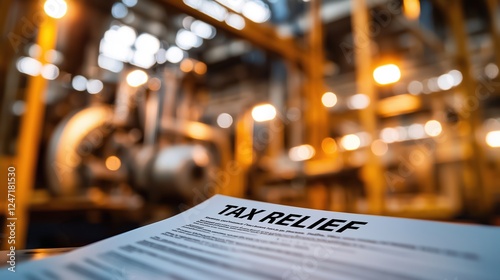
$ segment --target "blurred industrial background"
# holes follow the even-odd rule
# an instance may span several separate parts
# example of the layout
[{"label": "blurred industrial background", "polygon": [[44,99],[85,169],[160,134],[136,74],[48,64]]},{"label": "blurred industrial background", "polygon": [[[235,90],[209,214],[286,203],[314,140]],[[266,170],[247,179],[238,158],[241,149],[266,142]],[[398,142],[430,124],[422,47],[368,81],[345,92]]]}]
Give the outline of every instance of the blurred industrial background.
[{"label": "blurred industrial background", "polygon": [[[2,223],[8,218],[7,171],[10,165],[16,169],[17,249],[79,246],[174,215],[218,193],[257,200],[319,209],[469,223],[500,224],[500,0],[69,0],[1,0],[0,5],[0,121],[0,200]],[[2,227],[2,249],[7,247],[6,226]]]}]

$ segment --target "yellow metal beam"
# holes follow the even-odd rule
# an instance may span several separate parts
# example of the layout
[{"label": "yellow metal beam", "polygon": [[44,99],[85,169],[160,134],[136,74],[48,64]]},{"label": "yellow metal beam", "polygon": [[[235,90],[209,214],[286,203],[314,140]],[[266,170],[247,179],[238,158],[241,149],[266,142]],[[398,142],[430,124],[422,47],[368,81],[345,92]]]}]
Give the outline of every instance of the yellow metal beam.
[{"label": "yellow metal beam", "polygon": [[321,152],[321,143],[324,138],[328,136],[328,113],[325,107],[322,105],[321,98],[324,91],[324,80],[323,75],[324,71],[323,36],[323,26],[320,14],[321,0],[311,0],[310,7],[311,29],[309,35],[309,56],[306,72],[308,78],[306,82],[306,91],[304,95],[307,106],[305,112],[307,142],[315,148],[317,154]]},{"label": "yellow metal beam", "polygon": [[[372,75],[373,67],[371,47],[372,41],[370,29],[370,19],[369,12],[366,0],[352,0],[353,7],[352,24],[354,32],[354,38],[359,38],[354,40],[356,53],[355,59],[357,91],[367,95],[370,100],[370,104],[364,109],[359,111],[359,116],[361,124],[365,131],[371,135],[372,139],[377,139],[377,120],[376,107],[378,98]],[[369,154],[367,163],[363,168],[363,180],[365,184],[368,196],[369,212],[375,214],[381,214],[384,210],[384,197],[385,187],[384,170],[378,157],[369,149],[366,150]],[[363,41],[358,39],[363,37]]]},{"label": "yellow metal beam", "polygon": [[[484,152],[476,137],[476,132],[480,130],[482,125],[482,114],[480,106],[469,107],[465,105],[462,114],[468,126],[470,136],[466,150],[472,152],[472,157],[467,163],[467,167],[465,171],[466,194],[469,198],[467,207],[474,212],[470,213],[483,217],[492,210],[492,202],[491,191],[484,179],[483,173],[486,169],[486,162]],[[457,68],[463,73],[463,81],[459,88],[463,95],[466,104],[474,103],[480,105],[481,99],[476,95],[477,83],[472,74],[472,67],[465,25],[465,20],[462,5],[462,1],[448,1],[446,7],[446,13],[450,29],[455,41],[456,51],[456,60]]]},{"label": "yellow metal beam", "polygon": [[[17,172],[16,209],[17,221],[16,230],[17,234],[16,239],[16,249],[24,249],[26,240],[29,218],[28,212],[35,175],[36,166],[38,155],[38,150],[42,129],[45,110],[44,98],[46,91],[48,82],[42,76],[36,76],[29,79],[26,91],[26,111],[22,118],[21,123],[20,134],[17,149],[17,164],[16,168]],[[37,44],[41,47],[42,53],[54,48],[56,43],[57,23],[54,19],[45,16],[39,28]],[[42,60],[42,64],[47,62]]]},{"label": "yellow metal beam", "polygon": [[499,1],[497,0],[486,0],[487,5],[490,18],[490,27],[493,44],[494,49],[495,59],[496,65],[500,67],[500,17],[498,16],[500,12],[500,8]]}]

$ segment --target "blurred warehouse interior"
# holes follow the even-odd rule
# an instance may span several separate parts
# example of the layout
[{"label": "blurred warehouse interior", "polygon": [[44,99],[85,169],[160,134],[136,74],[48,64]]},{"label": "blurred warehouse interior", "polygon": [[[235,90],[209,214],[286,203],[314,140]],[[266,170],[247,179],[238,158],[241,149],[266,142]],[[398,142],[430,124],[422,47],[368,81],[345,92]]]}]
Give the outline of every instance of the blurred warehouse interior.
[{"label": "blurred warehouse interior", "polygon": [[[500,75],[500,0],[120,0],[3,0],[0,4],[1,49],[0,64],[0,177],[4,185],[8,166],[16,167],[17,248],[71,247],[83,245],[179,213],[216,193],[290,205],[337,211],[484,224],[500,224]],[[0,193],[3,222],[7,214],[7,192]]]}]

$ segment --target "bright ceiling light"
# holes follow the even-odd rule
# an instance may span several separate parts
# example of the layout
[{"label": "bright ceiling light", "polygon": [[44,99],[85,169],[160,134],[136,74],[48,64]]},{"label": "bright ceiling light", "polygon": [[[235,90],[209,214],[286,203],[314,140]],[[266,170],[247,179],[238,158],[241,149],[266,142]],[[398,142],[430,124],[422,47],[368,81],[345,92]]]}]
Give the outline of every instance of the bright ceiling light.
[{"label": "bright ceiling light", "polygon": [[266,22],[271,16],[271,12],[268,6],[263,2],[259,0],[251,0],[246,2],[242,8],[242,14],[253,22],[260,23]]},{"label": "bright ceiling light", "polygon": [[165,56],[168,61],[172,63],[179,63],[184,57],[184,52],[179,48],[175,46],[172,46],[166,51]]},{"label": "bright ceiling light", "polygon": [[444,74],[440,76],[439,75],[437,82],[438,87],[442,90],[448,90],[452,88],[454,83],[454,81],[452,75],[448,74]]},{"label": "bright ceiling light", "polygon": [[377,83],[382,85],[391,84],[397,82],[401,78],[401,74],[400,70],[398,66],[394,64],[386,64],[388,65],[383,65],[378,67],[374,70],[373,75],[374,78]]},{"label": "bright ceiling light", "polygon": [[148,75],[142,70],[134,70],[127,75],[126,80],[129,86],[133,87],[137,87],[142,85],[146,83],[148,80]]},{"label": "bright ceiling light", "polygon": [[345,136],[341,138],[341,144],[344,148],[346,150],[350,151],[358,149],[361,145],[361,140],[358,135],[352,134],[348,134],[350,135],[345,135]]},{"label": "bright ceiling light", "polygon": [[347,105],[349,109],[359,110],[368,107],[370,100],[368,96],[364,94],[355,94],[348,99]]},{"label": "bright ceiling light", "polygon": [[436,120],[431,120],[425,123],[424,129],[427,134],[428,135],[433,137],[436,136],[440,135],[442,131],[442,127],[440,122]]},{"label": "bright ceiling light", "polygon": [[87,79],[84,77],[80,75],[77,75],[73,77],[72,82],[72,86],[75,90],[80,91],[85,91],[87,88]]},{"label": "bright ceiling light", "polygon": [[398,131],[394,128],[392,128],[388,127],[381,130],[380,134],[380,138],[386,143],[393,143],[397,141],[399,137],[399,135]]},{"label": "bright ceiling light", "polygon": [[19,72],[32,76],[37,76],[39,75],[42,68],[42,63],[37,60],[33,58],[29,57],[21,57],[17,62],[16,66]]},{"label": "bright ceiling light", "polygon": [[420,139],[425,137],[425,130],[423,125],[421,124],[413,124],[409,126],[408,131],[408,135],[410,139]]},{"label": "bright ceiling light", "polygon": [[335,106],[337,103],[337,96],[332,92],[327,92],[323,94],[322,98],[322,102],[324,106],[329,108]]},{"label": "bright ceiling light", "polygon": [[488,146],[495,148],[500,147],[500,130],[496,130],[498,131],[491,131],[487,133],[486,138],[486,142]]},{"label": "bright ceiling light", "polygon": [[238,30],[242,30],[245,26],[245,19],[239,15],[237,14],[230,13],[226,18],[225,21],[228,25]]},{"label": "bright ceiling light", "polygon": [[115,39],[116,43],[125,45],[126,46],[132,46],[134,43],[136,39],[136,33],[134,29],[128,26],[122,26],[117,30],[115,31],[118,33],[114,34],[117,36],[113,39]]},{"label": "bright ceiling light", "polygon": [[289,156],[292,161],[302,161],[310,159],[315,155],[315,149],[310,145],[306,144],[294,147],[289,150]]},{"label": "bright ceiling light", "polygon": [[116,2],[118,3],[114,3],[111,10],[111,13],[114,18],[121,19],[126,17],[128,13],[128,8],[122,3]]},{"label": "bright ceiling light", "polygon": [[496,64],[492,63],[490,63],[486,65],[484,71],[486,76],[491,79],[495,79],[498,76],[499,72],[499,68]]},{"label": "bright ceiling light", "polygon": [[245,0],[216,0],[216,1],[229,8],[236,12],[241,13],[241,10],[244,4],[245,4]]},{"label": "bright ceiling light", "polygon": [[450,74],[452,76],[453,80],[453,86],[457,86],[462,82],[463,78],[463,77],[462,73],[458,70],[452,70],[447,73]]},{"label": "bright ceiling light", "polygon": [[122,0],[123,3],[128,7],[133,7],[137,4],[138,0]]},{"label": "bright ceiling light", "polygon": [[44,4],[44,10],[47,15],[53,18],[58,19],[62,18],[67,12],[68,7],[66,1],[62,0],[47,0]]},{"label": "bright ceiling light", "polygon": [[191,31],[197,35],[198,36],[204,39],[211,39],[215,37],[216,33],[216,31],[214,27],[204,22],[199,20],[195,20],[191,25],[190,27]]},{"label": "bright ceiling light", "polygon": [[221,113],[217,118],[217,124],[222,128],[228,128],[232,125],[233,121],[233,119],[231,115],[227,113]]},{"label": "bright ceiling light", "polygon": [[156,37],[152,35],[147,33],[142,33],[144,34],[139,35],[135,41],[135,47],[137,51],[147,53],[154,54],[159,50],[160,46],[160,42]]},{"label": "bright ceiling light", "polygon": [[103,87],[104,87],[103,83],[99,80],[94,79],[90,79],[87,83],[87,91],[91,94],[96,94],[102,91]]},{"label": "bright ceiling light", "polygon": [[270,104],[261,104],[263,105],[258,105],[253,108],[251,114],[253,118],[256,122],[262,122],[272,120],[276,117],[276,110],[274,106]]},{"label": "bright ceiling light", "polygon": [[182,29],[177,32],[175,41],[177,45],[181,48],[185,50],[188,50],[194,47],[198,47],[201,46],[203,40],[194,33],[190,31],[183,29]]},{"label": "bright ceiling light", "polygon": [[52,80],[56,79],[59,75],[60,72],[58,67],[56,65],[52,64],[47,64],[43,66],[41,70],[41,76],[46,79],[48,80]]},{"label": "bright ceiling light", "polygon": [[98,55],[98,66],[109,71],[116,73],[118,73],[122,71],[124,67],[124,64],[120,61],[110,58],[103,54]]},{"label": "bright ceiling light", "polygon": [[156,62],[156,60],[154,54],[146,52],[140,51],[136,51],[133,56],[132,61],[131,59],[130,63],[141,68],[148,69],[152,67]]}]

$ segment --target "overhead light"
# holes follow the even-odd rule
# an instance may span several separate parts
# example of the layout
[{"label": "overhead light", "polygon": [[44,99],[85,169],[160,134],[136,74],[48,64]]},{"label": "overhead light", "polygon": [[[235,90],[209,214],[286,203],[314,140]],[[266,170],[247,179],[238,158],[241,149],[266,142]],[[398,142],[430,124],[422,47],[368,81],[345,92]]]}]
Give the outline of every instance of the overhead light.
[{"label": "overhead light", "polygon": [[43,66],[41,70],[41,76],[46,79],[48,80],[52,80],[56,79],[59,75],[60,72],[58,67],[56,65],[52,64],[47,64]]},{"label": "overhead light", "polygon": [[310,145],[306,144],[294,147],[289,150],[289,158],[293,161],[302,161],[310,159],[315,155],[315,148]]},{"label": "overhead light", "polygon": [[221,113],[217,118],[217,124],[222,128],[228,128],[232,125],[233,121],[233,119],[231,115],[227,113]]},{"label": "overhead light", "polygon": [[133,56],[131,62],[130,60],[131,64],[132,64],[141,68],[148,69],[152,67],[156,62],[155,55],[151,53],[140,51],[136,51]]},{"label": "overhead light", "polygon": [[349,109],[353,109],[357,110],[367,108],[370,102],[370,101],[369,97],[367,95],[363,94],[355,94],[348,99],[347,105]]},{"label": "overhead light", "polygon": [[380,133],[380,138],[386,143],[393,143],[397,141],[399,137],[398,131],[397,130],[393,128],[388,127],[383,129],[382,129]]},{"label": "overhead light", "polygon": [[84,77],[80,75],[77,75],[73,77],[72,82],[72,86],[75,90],[80,91],[85,91],[87,88],[87,79]]},{"label": "overhead light", "polygon": [[329,108],[335,106],[337,103],[337,96],[332,92],[325,92],[322,97],[322,102],[324,106]]},{"label": "overhead light", "polygon": [[44,10],[46,14],[50,17],[57,19],[59,19],[63,17],[67,12],[68,7],[66,1],[62,0],[47,0],[44,4]]},{"label": "overhead light", "polygon": [[158,51],[155,55],[156,62],[159,64],[162,64],[166,62],[167,61],[166,54],[166,50],[162,48],[158,50]]},{"label": "overhead light", "polygon": [[143,34],[139,35],[135,41],[135,44],[136,50],[142,52],[147,53],[154,54],[159,50],[160,46],[160,41],[154,36],[150,34],[146,33],[141,33]]},{"label": "overhead light", "polygon": [[102,81],[95,79],[91,79],[87,81],[87,86],[86,84],[87,91],[91,94],[96,94],[102,91],[102,90],[104,86],[102,82]]},{"label": "overhead light", "polygon": [[408,131],[408,135],[410,139],[420,139],[425,137],[425,130],[423,125],[421,124],[413,124],[409,126]]},{"label": "overhead light", "polygon": [[398,126],[397,128],[396,126],[396,130],[398,134],[398,138],[397,140],[401,142],[402,141],[404,141],[408,139],[408,133],[406,127],[402,126]]},{"label": "overhead light", "polygon": [[188,50],[194,47],[198,47],[202,45],[203,40],[194,33],[190,31],[183,29],[182,29],[177,32],[175,41],[177,45],[181,48],[185,50]]},{"label": "overhead light", "polygon": [[251,114],[253,118],[256,122],[262,122],[272,120],[276,117],[276,110],[274,106],[270,104],[261,104],[263,105],[258,105],[253,108]]},{"label": "overhead light", "polygon": [[116,31],[116,43],[125,45],[126,46],[132,46],[134,43],[136,39],[136,33],[134,29],[128,26],[122,26],[117,30]]},{"label": "overhead light", "polygon": [[238,30],[242,30],[245,26],[245,19],[239,15],[237,14],[231,13],[226,17],[225,21],[228,25]]},{"label": "overhead light", "polygon": [[101,53],[98,57],[98,66],[102,68],[112,72],[117,73],[121,72],[123,69],[124,65],[122,62],[108,57]]},{"label": "overhead light", "polygon": [[165,56],[168,61],[172,63],[179,63],[184,57],[184,52],[179,48],[175,46],[172,46],[166,51]]},{"label": "overhead light", "polygon": [[425,123],[427,124],[424,125],[424,129],[427,135],[432,136],[432,137],[440,135],[442,131],[442,127],[440,122],[436,120],[431,120]]},{"label": "overhead light", "polygon": [[439,75],[437,82],[439,89],[444,90],[448,90],[452,88],[454,83],[454,81],[452,75],[448,74],[444,74],[440,76]]},{"label": "overhead light", "polygon": [[128,8],[122,3],[116,2],[118,3],[114,3],[111,10],[112,16],[117,19],[121,19],[126,17],[128,13]]},{"label": "overhead light", "polygon": [[33,58],[29,57],[22,57],[17,61],[16,66],[18,71],[25,74],[32,76],[37,76],[39,75],[42,68],[42,63],[39,61]]},{"label": "overhead light", "polygon": [[216,0],[216,1],[229,8],[236,12],[241,13],[242,8],[245,3],[245,0]]},{"label": "overhead light", "polygon": [[494,79],[498,76],[499,72],[499,68],[496,64],[492,63],[490,63],[486,65],[484,71],[486,76],[490,79]]},{"label": "overhead light", "polygon": [[341,144],[345,150],[351,151],[354,150],[358,149],[361,145],[361,139],[355,134],[348,134],[350,135],[345,135],[345,136],[341,138]]},{"label": "overhead light", "polygon": [[452,70],[447,73],[450,74],[452,76],[453,80],[453,86],[457,86],[462,82],[463,78],[463,77],[462,73],[458,70]]},{"label": "overhead light", "polygon": [[190,30],[198,36],[204,39],[211,39],[215,37],[216,33],[216,29],[212,26],[204,22],[199,20],[195,20],[190,26]]},{"label": "overhead light", "polygon": [[122,0],[123,3],[128,7],[133,7],[137,4],[138,0]]},{"label": "overhead light", "polygon": [[378,67],[374,70],[373,75],[374,78],[377,83],[382,85],[391,84],[397,82],[401,78],[401,74],[400,70],[398,66],[394,64],[386,64],[388,65],[383,65]]},{"label": "overhead light", "polygon": [[129,86],[133,87],[137,87],[142,85],[146,83],[148,80],[148,75],[142,70],[134,70],[127,75],[126,80]]},{"label": "overhead light", "polygon": [[183,0],[183,1],[186,5],[198,10],[203,13],[221,22],[226,18],[228,10],[216,2],[209,0]]},{"label": "overhead light", "polygon": [[242,14],[253,22],[260,23],[266,22],[271,16],[271,12],[268,6],[263,2],[259,0],[250,0],[246,2],[242,8]]},{"label": "overhead light", "polygon": [[495,148],[500,147],[500,130],[496,130],[498,131],[492,131],[488,132],[485,139],[488,146]]}]

